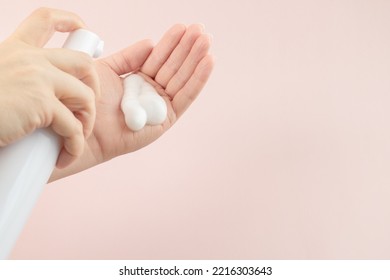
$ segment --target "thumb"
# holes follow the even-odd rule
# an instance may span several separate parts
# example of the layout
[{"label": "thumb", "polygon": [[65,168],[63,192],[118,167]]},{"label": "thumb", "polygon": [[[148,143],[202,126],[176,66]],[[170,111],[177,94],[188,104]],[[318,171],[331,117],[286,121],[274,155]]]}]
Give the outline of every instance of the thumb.
[{"label": "thumb", "polygon": [[48,8],[39,8],[23,21],[11,36],[12,38],[16,38],[28,44],[38,47],[43,47],[56,31],[63,32],[69,32],[86,26],[81,19],[74,13]]},{"label": "thumb", "polygon": [[140,68],[143,64],[151,52],[153,45],[150,40],[142,40],[124,49],[105,58],[100,60],[107,65],[118,75],[122,75],[127,73],[132,72]]}]

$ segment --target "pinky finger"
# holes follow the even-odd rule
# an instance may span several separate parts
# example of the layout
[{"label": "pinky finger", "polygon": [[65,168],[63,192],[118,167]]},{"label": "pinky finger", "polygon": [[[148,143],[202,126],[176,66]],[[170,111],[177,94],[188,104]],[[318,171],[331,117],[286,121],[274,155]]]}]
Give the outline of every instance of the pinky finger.
[{"label": "pinky finger", "polygon": [[194,72],[190,78],[184,86],[175,96],[172,102],[172,105],[178,119],[182,115],[191,104],[196,98],[205,85],[212,71],[214,64],[214,59],[212,55],[206,55],[199,63]]},{"label": "pinky finger", "polygon": [[57,104],[54,111],[55,112],[53,117],[52,128],[59,136],[63,138],[63,146],[60,153],[56,166],[59,168],[64,168],[70,164],[83,153],[84,149],[84,143],[83,128],[81,123],[73,114],[69,109],[58,100],[56,100]]}]

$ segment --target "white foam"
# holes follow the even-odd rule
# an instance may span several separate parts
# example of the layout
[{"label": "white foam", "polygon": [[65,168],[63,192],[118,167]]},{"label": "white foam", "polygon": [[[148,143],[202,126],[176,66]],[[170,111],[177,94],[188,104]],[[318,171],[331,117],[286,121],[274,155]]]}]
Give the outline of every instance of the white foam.
[{"label": "white foam", "polygon": [[121,104],[121,109],[124,114],[127,127],[134,131],[140,131],[146,124],[151,125],[157,125],[161,124],[165,121],[167,114],[167,107],[165,101],[157,92],[152,85],[148,83],[139,75],[135,74],[131,74],[124,79],[123,83],[124,89],[124,93]]}]

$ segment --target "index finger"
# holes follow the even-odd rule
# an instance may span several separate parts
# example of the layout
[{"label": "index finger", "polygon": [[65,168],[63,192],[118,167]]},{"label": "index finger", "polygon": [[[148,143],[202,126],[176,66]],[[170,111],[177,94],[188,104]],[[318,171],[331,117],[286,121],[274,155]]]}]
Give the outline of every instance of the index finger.
[{"label": "index finger", "polygon": [[30,45],[38,47],[43,47],[56,31],[63,32],[69,32],[86,26],[81,19],[76,14],[69,12],[60,10],[45,8],[39,8],[23,21],[11,36],[11,37],[16,38]]}]

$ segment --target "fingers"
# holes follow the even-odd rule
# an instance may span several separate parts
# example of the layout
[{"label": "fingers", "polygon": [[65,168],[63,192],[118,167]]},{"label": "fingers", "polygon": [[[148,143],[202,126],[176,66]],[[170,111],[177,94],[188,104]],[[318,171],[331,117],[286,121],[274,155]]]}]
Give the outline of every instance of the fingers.
[{"label": "fingers", "polygon": [[214,65],[214,58],[210,55],[206,55],[200,62],[197,66],[194,72],[190,78],[177,94],[175,96],[172,102],[172,105],[177,117],[180,117],[196,98],[206,83],[210,75]]},{"label": "fingers", "polygon": [[69,112],[68,108],[58,100],[55,100],[54,113],[52,123],[52,128],[57,134],[63,138],[63,147],[60,153],[59,157],[57,161],[57,167],[62,168],[67,166],[82,154],[84,150],[84,139],[83,135],[82,124],[74,116],[70,110]]},{"label": "fingers", "polygon": [[186,30],[186,26],[181,24],[176,24],[166,32],[160,41],[153,50],[143,66],[142,65],[141,71],[150,77],[154,78],[162,66],[167,60],[176,47],[180,41]]},{"label": "fingers", "polygon": [[202,34],[202,35],[198,37],[192,48],[190,52],[181,65],[180,68],[170,80],[166,87],[166,92],[170,97],[174,97],[177,92],[184,86],[191,77],[195,70],[198,66],[199,62],[207,55],[211,43],[211,39],[210,35],[206,34]]},{"label": "fingers", "polygon": [[88,138],[93,129],[96,114],[95,103],[95,96],[100,96],[100,91],[99,78],[91,57],[84,53],[65,49],[50,49],[45,51],[45,56],[54,67],[51,72],[53,77],[55,94],[61,101],[65,105],[69,108],[83,124],[84,135]]},{"label": "fingers", "polygon": [[148,40],[143,40],[132,45],[108,57],[99,60],[104,63],[110,67],[117,75],[122,75],[131,72],[135,71],[139,69],[149,55],[153,47],[152,41]]},{"label": "fingers", "polygon": [[52,79],[54,83],[54,89],[56,97],[77,117],[81,123],[83,128],[83,134],[87,139],[91,133],[93,129],[96,116],[95,96],[93,90],[81,81],[68,74],[61,71],[57,69],[53,68],[52,72],[51,72],[53,76]]},{"label": "fingers", "polygon": [[80,80],[92,89],[95,93],[96,97],[100,97],[100,86],[98,74],[94,65],[93,59],[88,55],[84,53],[76,51],[65,49],[47,49],[49,50],[44,50],[46,58],[49,60],[52,65],[61,70],[68,73],[73,76]]},{"label": "fingers", "polygon": [[28,18],[26,18],[16,30],[12,36],[12,37],[17,38],[28,44],[38,47],[43,47],[51,37],[55,31],[64,32],[69,32],[74,30],[85,26],[81,19],[76,15],[72,13],[64,11],[54,9],[44,8],[39,8],[32,13]]},{"label": "fingers", "polygon": [[91,59],[85,54],[69,50],[59,49],[57,50],[46,50],[45,55],[49,62],[50,62],[46,68],[48,79],[52,84],[52,89],[55,94],[53,118],[51,126],[56,133],[63,138],[63,145],[57,163],[57,168],[62,168],[67,166],[79,157],[83,153],[85,140],[92,132],[94,125],[96,116],[95,93],[100,91],[99,80]]},{"label": "fingers", "polygon": [[158,72],[155,78],[156,82],[160,84],[164,88],[166,88],[167,84],[180,68],[190,52],[195,42],[198,38],[204,31],[204,26],[200,24],[193,24],[195,25],[190,25],[178,44],[167,60]]}]

